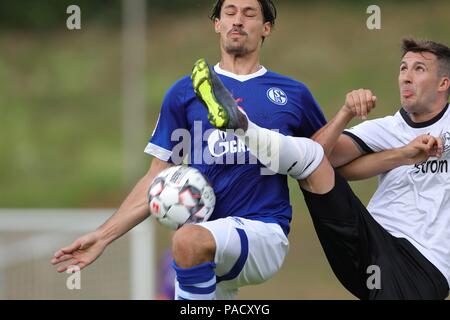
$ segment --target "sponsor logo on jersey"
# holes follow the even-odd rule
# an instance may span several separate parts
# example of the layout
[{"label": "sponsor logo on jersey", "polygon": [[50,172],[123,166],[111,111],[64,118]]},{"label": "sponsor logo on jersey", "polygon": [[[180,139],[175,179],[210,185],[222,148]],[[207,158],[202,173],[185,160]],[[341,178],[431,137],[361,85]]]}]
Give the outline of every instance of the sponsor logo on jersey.
[{"label": "sponsor logo on jersey", "polygon": [[210,154],[215,157],[220,157],[228,153],[233,153],[244,152],[248,151],[248,149],[243,142],[237,139],[234,135],[228,137],[227,133],[219,130],[215,130],[208,136],[208,146]]},{"label": "sponsor logo on jersey", "polygon": [[[415,174],[421,173],[425,174],[430,173],[434,174],[439,173],[448,173],[448,160],[440,158],[440,159],[431,160],[414,165],[415,171],[412,172]],[[443,144],[443,155],[450,151],[450,132],[446,132],[441,135],[441,137]]]},{"label": "sponsor logo on jersey", "polygon": [[450,133],[448,132],[446,132],[442,134],[441,137],[443,144],[443,153],[445,153],[449,151],[450,149]]},{"label": "sponsor logo on jersey", "polygon": [[412,173],[416,174],[421,173],[427,174],[428,173],[434,173],[432,174],[439,173],[447,173],[448,171],[448,161],[446,160],[430,160],[432,161],[428,161],[418,164],[414,165],[415,171]]},{"label": "sponsor logo on jersey", "polygon": [[273,87],[274,88],[270,88],[267,92],[267,96],[269,100],[278,105],[286,105],[288,101],[288,98],[285,92],[279,88]]}]

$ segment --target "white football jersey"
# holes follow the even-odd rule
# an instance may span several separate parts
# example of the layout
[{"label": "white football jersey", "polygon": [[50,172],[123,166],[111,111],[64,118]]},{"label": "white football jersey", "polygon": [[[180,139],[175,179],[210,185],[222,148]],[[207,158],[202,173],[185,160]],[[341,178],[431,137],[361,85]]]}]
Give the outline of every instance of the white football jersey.
[{"label": "white football jersey", "polygon": [[407,239],[431,262],[444,274],[450,286],[450,141],[450,111],[448,106],[432,120],[421,123],[413,123],[403,108],[393,116],[367,121],[345,131],[350,136],[365,150],[371,150],[375,152],[404,146],[420,135],[425,134],[442,137],[444,144],[444,152],[442,158],[431,158],[422,164],[401,166],[378,176],[378,188],[369,203],[368,210],[377,222],[381,225],[393,236]]}]

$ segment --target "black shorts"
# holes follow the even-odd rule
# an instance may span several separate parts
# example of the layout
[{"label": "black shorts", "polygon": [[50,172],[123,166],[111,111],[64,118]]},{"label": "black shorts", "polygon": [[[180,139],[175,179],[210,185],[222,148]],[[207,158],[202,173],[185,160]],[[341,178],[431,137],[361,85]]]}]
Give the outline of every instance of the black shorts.
[{"label": "black shorts", "polygon": [[371,215],[353,192],[348,184],[340,175],[336,173],[335,187],[328,193],[323,195],[315,194],[302,190],[318,236],[327,258],[335,274],[344,287],[357,297],[361,299],[444,299],[448,296],[449,288],[447,281],[441,272],[429,261],[406,239],[394,237],[375,221]]}]

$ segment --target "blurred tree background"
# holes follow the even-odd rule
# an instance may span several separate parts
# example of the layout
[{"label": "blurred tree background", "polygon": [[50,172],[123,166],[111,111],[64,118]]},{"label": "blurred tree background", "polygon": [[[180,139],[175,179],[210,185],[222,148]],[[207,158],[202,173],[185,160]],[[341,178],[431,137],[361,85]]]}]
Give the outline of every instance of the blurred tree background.
[{"label": "blurred tree background", "polygon": [[[75,1],[67,0],[44,0],[36,1],[26,0],[10,2],[4,0],[0,2],[0,25],[2,28],[15,29],[22,29],[47,30],[57,28],[65,21],[65,17],[60,15],[69,5],[75,4],[81,7],[83,11],[84,18],[89,21],[94,20],[98,23],[111,27],[120,25],[121,17],[121,0],[79,0]],[[147,0],[147,11],[152,16],[163,14],[178,15],[182,15],[200,10],[204,11],[205,8],[212,7],[215,1],[207,0]],[[321,3],[333,6],[351,6],[366,7],[371,4],[381,5],[385,3],[397,2],[396,3],[408,5],[420,1],[414,0],[378,1],[376,2],[352,0],[320,0],[315,3]],[[308,4],[307,0],[274,0],[275,6],[295,4],[300,5]]]},{"label": "blurred tree background", "polygon": [[[41,207],[117,207],[131,187],[123,181],[121,88],[122,84],[122,2],[117,0],[76,0],[0,1],[0,207]],[[323,109],[327,117],[331,118],[344,101],[345,92],[362,87],[371,88],[379,98],[378,106],[371,118],[392,114],[399,108],[397,80],[401,38],[407,36],[426,38],[448,43],[450,1],[335,1],[317,2],[276,0],[279,15],[273,34],[264,45],[261,62],[268,68],[306,83]],[[143,151],[154,127],[164,94],[173,82],[190,72],[193,62],[204,56],[213,64],[219,59],[218,41],[208,17],[213,0],[148,0],[147,5],[147,31],[145,79],[146,115],[147,130],[140,137]],[[297,186],[291,182],[291,196],[293,200],[294,212],[290,254],[281,273],[263,286],[244,288],[240,298],[324,298],[352,298],[337,282],[325,260]],[[75,4],[81,8],[82,29],[71,31],[66,28],[67,6]],[[366,9],[372,3],[381,7],[382,30],[368,30]],[[373,180],[353,184],[355,191],[367,204],[377,182]],[[159,250],[168,244],[170,234],[158,227]],[[138,155],[146,165],[136,169],[143,174],[152,160],[142,152]]]}]

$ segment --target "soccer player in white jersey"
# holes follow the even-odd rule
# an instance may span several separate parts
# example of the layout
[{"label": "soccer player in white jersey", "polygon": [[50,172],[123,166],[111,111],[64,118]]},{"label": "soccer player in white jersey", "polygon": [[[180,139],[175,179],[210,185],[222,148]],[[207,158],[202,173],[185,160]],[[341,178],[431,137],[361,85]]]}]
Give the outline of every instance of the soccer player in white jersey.
[{"label": "soccer player in white jersey", "polygon": [[[340,282],[359,299],[445,299],[449,294],[450,272],[450,113],[448,102],[450,90],[450,50],[447,46],[431,41],[404,39],[403,44],[403,55],[400,63],[399,82],[402,108],[393,116],[367,121],[343,132],[347,124],[356,116],[365,119],[377,100],[370,90],[354,90],[347,95],[345,104],[332,121],[314,135],[314,140],[284,136],[259,127],[250,121],[238,127],[247,131],[239,137],[248,144],[252,153],[260,157],[260,153],[274,145],[278,146],[277,161],[266,161],[267,166],[278,173],[288,174],[298,180],[313,220],[315,228],[330,265]],[[361,179],[379,175],[379,185],[367,208],[360,202],[344,179]],[[220,101],[225,111],[236,107]],[[225,123],[234,114],[224,112]],[[312,175],[304,171],[314,169]],[[340,167],[338,174],[333,167]]]},{"label": "soccer player in white jersey", "polygon": [[[288,236],[292,214],[286,175],[260,175],[262,166],[236,137],[225,136],[209,123],[206,111],[194,90],[209,89],[200,81],[195,83],[195,89],[189,76],[185,76],[174,84],[164,98],[158,123],[144,152],[154,156],[150,170],[139,182],[115,214],[95,231],[78,239],[71,245],[56,252],[52,264],[66,263],[58,268],[61,273],[70,265],[78,265],[81,269],[93,262],[109,244],[149,216],[146,193],[153,179],[162,169],[175,164],[180,164],[186,155],[191,166],[201,171],[213,186],[216,196],[216,205],[209,221],[196,225],[186,225],[176,231],[172,241],[172,249],[177,280],[175,294],[177,299],[232,299],[241,286],[264,282],[279,271],[288,251]],[[327,122],[309,90],[304,84],[269,70],[259,64],[262,42],[269,36],[276,17],[276,9],[271,0],[217,0],[212,15],[215,30],[220,39],[221,60],[214,68],[218,75],[216,80],[225,82],[235,96],[229,100],[237,99],[258,125],[269,128],[277,128],[282,134],[310,137]],[[173,139],[174,134],[189,131],[191,148],[179,156],[179,141]],[[209,68],[203,59],[196,64],[198,81]],[[216,117],[215,125],[220,127],[222,123]],[[212,162],[203,161],[202,156],[207,156]],[[229,164],[228,159],[238,159]],[[196,161],[197,154],[201,160]]]}]

